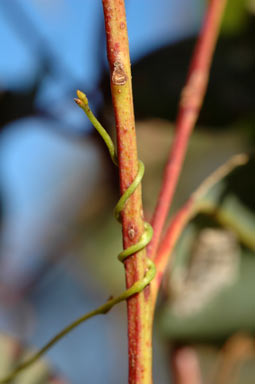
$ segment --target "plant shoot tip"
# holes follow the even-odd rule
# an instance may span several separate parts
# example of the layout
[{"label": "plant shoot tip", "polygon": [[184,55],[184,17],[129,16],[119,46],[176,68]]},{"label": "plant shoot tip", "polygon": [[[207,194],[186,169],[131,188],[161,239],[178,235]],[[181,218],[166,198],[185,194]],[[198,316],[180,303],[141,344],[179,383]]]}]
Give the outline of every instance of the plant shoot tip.
[{"label": "plant shoot tip", "polygon": [[80,102],[81,100],[84,104],[88,104],[88,100],[85,94],[86,93],[81,92],[83,91],[77,90],[77,95],[79,100],[80,98]]},{"label": "plant shoot tip", "polygon": [[74,98],[74,100],[78,106],[82,106],[82,101],[80,99]]}]

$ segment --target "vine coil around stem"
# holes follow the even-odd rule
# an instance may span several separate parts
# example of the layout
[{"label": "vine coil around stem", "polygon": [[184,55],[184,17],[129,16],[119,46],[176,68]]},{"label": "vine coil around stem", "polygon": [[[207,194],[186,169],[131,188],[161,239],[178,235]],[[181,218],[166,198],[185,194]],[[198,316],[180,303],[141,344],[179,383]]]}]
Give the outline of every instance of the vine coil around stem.
[{"label": "vine coil around stem", "polygon": [[[156,268],[154,263],[150,258],[146,258],[147,267],[145,276],[140,280],[136,282],[117,297],[109,299],[106,303],[94,310],[82,316],[70,324],[56,335],[36,353],[15,368],[9,375],[4,378],[0,379],[0,384],[4,384],[8,383],[16,377],[21,372],[33,364],[61,339],[75,328],[90,318],[102,314],[106,314],[112,307],[121,302],[140,292],[152,281],[156,274]],[[77,93],[78,98],[74,99],[78,106],[83,109],[87,116],[106,144],[113,162],[118,167],[118,161],[114,145],[112,139],[94,115],[89,107],[87,98],[85,94],[78,90]],[[138,168],[138,173],[134,180],[120,198],[115,207],[114,214],[115,218],[120,222],[121,222],[120,214],[129,198],[140,184],[144,174],[144,163],[139,159]],[[148,245],[152,238],[153,230],[150,224],[144,221],[144,231],[138,242],[119,253],[118,258],[123,263],[127,258],[143,249]]]}]

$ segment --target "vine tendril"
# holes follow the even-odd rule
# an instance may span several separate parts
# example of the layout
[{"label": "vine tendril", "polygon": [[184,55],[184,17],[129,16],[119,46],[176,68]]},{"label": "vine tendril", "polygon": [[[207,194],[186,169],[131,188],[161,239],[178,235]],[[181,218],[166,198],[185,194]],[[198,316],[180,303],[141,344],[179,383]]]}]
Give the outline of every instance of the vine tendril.
[{"label": "vine tendril", "polygon": [[[12,380],[22,371],[34,363],[53,346],[61,339],[75,328],[90,318],[102,314],[106,314],[112,307],[121,302],[142,291],[153,279],[156,273],[156,268],[154,263],[151,259],[147,258],[146,259],[147,266],[145,275],[141,280],[137,281],[116,298],[110,298],[107,302],[96,309],[84,315],[77,319],[57,334],[36,353],[15,368],[9,375],[2,379],[0,379],[0,384],[8,383]],[[115,165],[118,166],[118,161],[114,145],[112,139],[94,115],[89,107],[87,98],[85,94],[78,90],[77,93],[78,98],[74,99],[78,106],[82,108],[93,125],[104,141],[109,151],[112,160]],[[134,192],[142,180],[144,173],[144,163],[139,159],[138,166],[138,173],[134,180],[120,198],[114,209],[114,217],[121,223],[121,218],[120,214],[129,198]],[[138,242],[119,253],[118,258],[122,263],[129,257],[145,248],[151,240],[153,234],[153,230],[150,224],[144,221],[144,231]]]}]

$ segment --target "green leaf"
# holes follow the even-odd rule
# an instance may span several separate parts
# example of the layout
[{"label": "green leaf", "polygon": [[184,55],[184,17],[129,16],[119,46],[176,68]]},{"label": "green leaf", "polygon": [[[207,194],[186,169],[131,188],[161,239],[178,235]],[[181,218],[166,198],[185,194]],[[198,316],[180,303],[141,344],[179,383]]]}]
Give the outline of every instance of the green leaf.
[{"label": "green leaf", "polygon": [[159,317],[160,327],[165,336],[173,341],[180,341],[189,342],[193,341],[214,342],[222,341],[234,333],[241,330],[254,333],[255,329],[255,303],[254,298],[255,278],[255,260],[254,255],[247,251],[242,253],[242,258],[239,277],[233,285],[224,287],[220,293],[214,297],[198,312],[185,316],[177,316],[172,307],[172,302],[170,298],[164,304]]},{"label": "green leaf", "polygon": [[255,178],[255,162],[253,157],[248,163],[235,169],[226,177],[217,183],[198,203],[197,207],[198,213],[184,231],[176,247],[170,279],[165,294],[166,298],[162,305],[158,319],[161,330],[170,340],[188,342],[193,341],[216,342],[223,341],[235,332],[241,331],[255,333],[255,303],[254,299],[255,283]]},{"label": "green leaf", "polygon": [[227,4],[223,19],[222,25],[222,29],[223,33],[230,34],[237,33],[243,28],[244,28],[247,21],[248,14],[248,1],[242,0],[232,0],[227,2]]},{"label": "green leaf", "polygon": [[207,213],[213,219],[221,225],[232,230],[243,244],[255,251],[255,165],[255,160],[253,156],[247,164],[236,168],[226,177],[215,185],[198,204],[198,212]]}]

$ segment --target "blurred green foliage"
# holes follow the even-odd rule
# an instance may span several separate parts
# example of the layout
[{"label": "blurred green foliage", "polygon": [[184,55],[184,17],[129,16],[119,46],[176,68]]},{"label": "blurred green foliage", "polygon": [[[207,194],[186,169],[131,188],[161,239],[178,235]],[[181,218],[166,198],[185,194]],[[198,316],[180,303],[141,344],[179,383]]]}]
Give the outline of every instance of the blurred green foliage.
[{"label": "blurred green foliage", "polygon": [[[252,157],[247,164],[237,168],[213,187],[201,202],[201,213],[194,218],[182,234],[175,252],[170,279],[175,281],[178,274],[185,272],[186,277],[192,267],[192,256],[200,233],[206,228],[217,228],[231,230],[236,239],[239,251],[239,261],[237,266],[238,270],[237,274],[230,284],[223,284],[205,304],[201,303],[199,310],[191,311],[187,314],[179,315],[174,311],[173,304],[172,286],[165,292],[166,298],[161,307],[160,322],[161,330],[170,341],[195,342],[223,342],[235,332],[248,332],[255,334],[255,305],[254,301],[255,279],[255,208],[254,204],[255,188],[255,161]],[[216,282],[226,264],[224,264],[225,253],[216,254],[211,251],[209,262],[207,257],[204,268],[198,276],[195,287],[199,287],[198,291],[194,293],[193,300],[199,300],[200,290],[204,289],[204,282],[215,257],[218,265],[214,271],[214,278]],[[230,255],[230,269],[237,260]],[[208,205],[211,207],[210,212],[205,213]],[[223,252],[227,252],[223,247]]]},{"label": "blurred green foliage", "polygon": [[[236,34],[238,33],[245,28],[247,22],[248,12],[247,13],[248,5],[249,1],[245,0],[232,0],[227,2],[227,4],[222,23],[222,33],[229,35],[230,34]],[[250,0],[251,2],[255,0]]]}]

